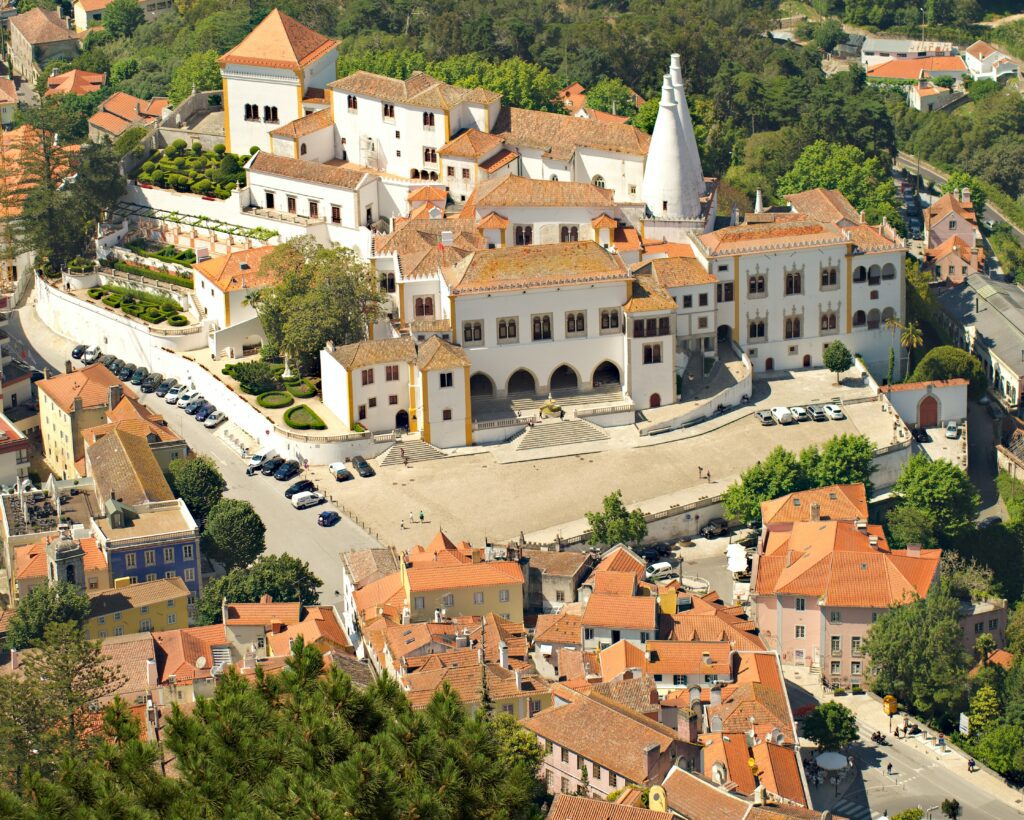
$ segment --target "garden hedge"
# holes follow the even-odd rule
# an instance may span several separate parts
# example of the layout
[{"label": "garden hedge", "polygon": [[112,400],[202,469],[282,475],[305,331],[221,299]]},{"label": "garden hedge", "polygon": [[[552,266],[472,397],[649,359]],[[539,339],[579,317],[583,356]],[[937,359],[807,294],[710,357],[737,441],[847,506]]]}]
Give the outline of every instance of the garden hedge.
[{"label": "garden hedge", "polygon": [[278,409],[288,407],[294,403],[294,399],[286,393],[281,391],[271,391],[258,395],[257,403],[264,408],[273,409]]},{"label": "garden hedge", "polygon": [[307,405],[301,404],[287,410],[284,415],[284,421],[290,428],[301,430],[309,429],[316,430],[321,430],[326,429],[326,424]]},{"label": "garden hedge", "polygon": [[180,314],[173,315],[167,320],[168,324],[173,327],[183,327],[189,324],[188,318]]},{"label": "garden hedge", "polygon": [[189,289],[193,288],[193,282],[191,278],[152,270],[144,267],[133,265],[119,261],[114,261],[113,268],[122,272],[138,275],[158,281],[176,285]]},{"label": "garden hedge", "polygon": [[285,384],[287,392],[293,396],[300,399],[313,397],[317,395],[317,390],[307,379],[299,379],[297,380],[291,380]]},{"label": "garden hedge", "polygon": [[105,293],[104,289],[97,287],[93,287],[95,288],[90,288],[87,292],[89,297],[93,299],[99,299],[103,297]]}]

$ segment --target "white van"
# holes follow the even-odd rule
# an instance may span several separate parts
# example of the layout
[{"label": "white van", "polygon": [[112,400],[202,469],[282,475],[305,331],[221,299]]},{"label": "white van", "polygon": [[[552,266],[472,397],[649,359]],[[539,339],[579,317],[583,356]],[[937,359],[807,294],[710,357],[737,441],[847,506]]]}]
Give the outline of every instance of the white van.
[{"label": "white van", "polygon": [[86,350],[82,357],[83,363],[87,365],[95,362],[100,358],[101,350],[98,346],[94,345]]},{"label": "white van", "polygon": [[290,499],[293,507],[296,509],[302,509],[318,505],[325,501],[325,497],[322,493],[311,491],[298,493]]},{"label": "white van", "polygon": [[646,569],[645,574],[647,579],[649,580],[664,576],[672,572],[673,568],[669,562],[661,561],[649,565]]},{"label": "white van", "polygon": [[789,408],[780,406],[771,408],[771,416],[781,425],[793,423],[795,420],[793,415]]},{"label": "white van", "polygon": [[254,467],[258,468],[265,461],[276,456],[276,452],[272,446],[266,446],[251,456],[248,463],[248,467]]}]

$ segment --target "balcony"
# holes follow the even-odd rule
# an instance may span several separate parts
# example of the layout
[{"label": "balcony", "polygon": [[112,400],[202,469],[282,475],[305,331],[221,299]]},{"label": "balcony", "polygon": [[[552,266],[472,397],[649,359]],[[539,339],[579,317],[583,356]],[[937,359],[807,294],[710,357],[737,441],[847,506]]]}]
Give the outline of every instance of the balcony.
[{"label": "balcony", "polygon": [[858,658],[864,657],[864,653],[863,649],[859,647],[856,647],[851,650],[851,656]]},{"label": "balcony", "polygon": [[837,658],[842,656],[842,649],[832,648],[831,651],[831,657]]}]

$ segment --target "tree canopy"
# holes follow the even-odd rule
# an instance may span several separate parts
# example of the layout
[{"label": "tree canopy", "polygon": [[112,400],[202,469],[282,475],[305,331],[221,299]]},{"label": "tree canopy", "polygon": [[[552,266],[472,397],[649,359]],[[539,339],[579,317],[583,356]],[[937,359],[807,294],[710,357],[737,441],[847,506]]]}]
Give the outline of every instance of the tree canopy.
[{"label": "tree canopy", "polygon": [[80,626],[89,614],[90,605],[88,596],[76,586],[65,581],[58,581],[54,583],[44,582],[31,589],[21,600],[8,625],[7,643],[9,648],[18,650],[37,645],[43,640],[47,625],[69,622]]},{"label": "tree canopy", "polygon": [[637,113],[634,95],[627,85],[617,78],[603,78],[592,86],[586,89],[587,107],[621,116],[630,117]]},{"label": "tree canopy", "polygon": [[212,460],[206,456],[195,456],[190,458],[173,460],[170,464],[169,471],[172,488],[185,503],[195,518],[205,520],[214,506],[218,503],[227,487],[225,480]]},{"label": "tree canopy", "polygon": [[200,624],[211,624],[220,622],[222,613],[221,604],[224,599],[232,603],[256,603],[264,595],[269,595],[277,602],[299,601],[304,605],[315,605],[319,599],[318,589],[324,582],[311,571],[308,563],[288,554],[276,555],[262,554],[250,565],[233,569],[225,575],[207,582],[204,586],[197,607],[197,617]]},{"label": "tree canopy", "polygon": [[984,394],[986,382],[984,369],[979,359],[967,351],[951,345],[944,345],[930,349],[916,366],[908,381],[915,382],[961,378],[969,380],[969,392],[972,398],[977,398]]},{"label": "tree canopy", "polygon": [[128,37],[145,21],[145,12],[136,0],[114,0],[104,9],[103,20],[104,29],[115,37]]},{"label": "tree canopy", "polygon": [[261,518],[249,501],[229,498],[221,498],[210,510],[205,526],[205,534],[214,556],[229,569],[247,566],[257,559],[265,550],[265,536],[266,528]]},{"label": "tree canopy", "polygon": [[856,718],[850,709],[835,700],[817,705],[802,721],[801,735],[817,743],[825,751],[836,751],[844,749],[859,738]]},{"label": "tree canopy", "polygon": [[637,544],[647,535],[647,525],[641,510],[627,510],[622,500],[622,494],[619,489],[604,498],[602,510],[598,512],[592,512],[585,514],[592,531],[588,543],[595,545],[601,544],[614,545],[619,543]]},{"label": "tree canopy", "polygon": [[965,472],[951,462],[943,459],[933,461],[921,452],[911,457],[904,467],[894,487],[894,492],[907,504],[927,515],[940,541],[952,539],[971,528],[975,519],[980,503],[979,494]]}]

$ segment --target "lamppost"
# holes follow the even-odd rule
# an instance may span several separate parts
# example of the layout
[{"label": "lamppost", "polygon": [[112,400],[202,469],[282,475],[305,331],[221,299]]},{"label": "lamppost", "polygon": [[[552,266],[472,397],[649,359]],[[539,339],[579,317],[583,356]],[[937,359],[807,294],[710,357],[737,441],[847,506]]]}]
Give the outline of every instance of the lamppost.
[{"label": "lamppost", "polygon": [[922,22],[921,26],[922,28],[922,32],[921,39],[923,44],[925,38],[925,33],[926,23],[925,16],[926,12],[925,11],[925,7],[921,6],[920,9],[922,16]]}]

